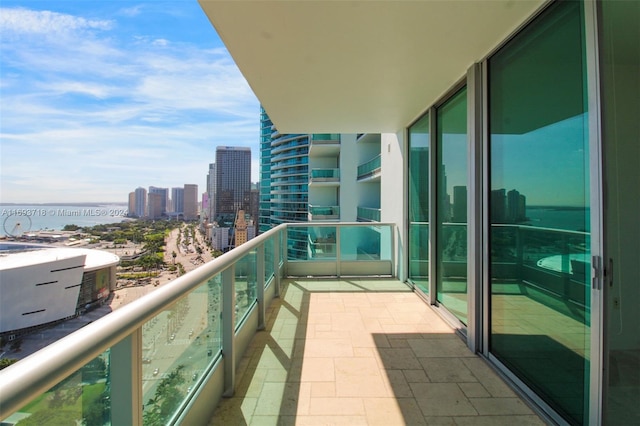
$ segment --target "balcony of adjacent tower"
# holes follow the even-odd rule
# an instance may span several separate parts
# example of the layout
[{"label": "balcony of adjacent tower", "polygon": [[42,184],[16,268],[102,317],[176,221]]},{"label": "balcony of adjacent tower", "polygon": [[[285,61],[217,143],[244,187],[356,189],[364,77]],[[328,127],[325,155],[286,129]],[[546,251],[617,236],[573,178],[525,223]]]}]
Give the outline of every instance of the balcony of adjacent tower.
[{"label": "balcony of adjacent tower", "polygon": [[309,149],[309,155],[312,157],[338,157],[340,151],[341,139],[340,134],[313,134],[311,137]]}]

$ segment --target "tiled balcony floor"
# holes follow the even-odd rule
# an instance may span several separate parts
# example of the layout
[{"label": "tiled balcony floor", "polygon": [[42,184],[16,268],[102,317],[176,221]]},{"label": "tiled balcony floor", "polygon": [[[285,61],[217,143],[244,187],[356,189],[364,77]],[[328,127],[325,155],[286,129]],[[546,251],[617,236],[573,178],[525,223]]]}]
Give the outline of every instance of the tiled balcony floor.
[{"label": "tiled balcony floor", "polygon": [[331,280],[291,279],[284,282],[280,298],[274,301],[268,311],[266,330],[258,333],[238,368],[235,397],[222,400],[209,425],[431,425],[544,425],[543,421],[479,358],[471,352],[449,326],[405,285],[397,280],[373,280],[353,279]]}]

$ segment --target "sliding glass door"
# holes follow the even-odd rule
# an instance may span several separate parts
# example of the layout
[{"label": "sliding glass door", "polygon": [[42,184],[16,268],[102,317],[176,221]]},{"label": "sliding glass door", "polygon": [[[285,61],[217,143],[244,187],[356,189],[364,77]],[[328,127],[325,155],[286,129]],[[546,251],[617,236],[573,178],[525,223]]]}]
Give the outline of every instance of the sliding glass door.
[{"label": "sliding glass door", "polygon": [[409,128],[409,279],[421,290],[425,293],[429,294],[429,181],[429,160],[430,134],[429,113],[425,115]]},{"label": "sliding glass door", "polygon": [[539,17],[488,60],[489,132],[489,225],[490,315],[489,352],[570,423],[581,424],[588,420],[590,341],[590,208],[588,129],[585,52],[582,3],[578,2],[558,2],[547,9]]},{"label": "sliding glass door", "polygon": [[437,169],[436,181],[437,203],[436,256],[437,266],[436,279],[437,301],[445,307],[463,323],[467,323],[468,304],[467,299],[467,204],[468,195],[467,186],[468,177],[467,98],[467,91],[464,87],[436,109],[436,142]]}]

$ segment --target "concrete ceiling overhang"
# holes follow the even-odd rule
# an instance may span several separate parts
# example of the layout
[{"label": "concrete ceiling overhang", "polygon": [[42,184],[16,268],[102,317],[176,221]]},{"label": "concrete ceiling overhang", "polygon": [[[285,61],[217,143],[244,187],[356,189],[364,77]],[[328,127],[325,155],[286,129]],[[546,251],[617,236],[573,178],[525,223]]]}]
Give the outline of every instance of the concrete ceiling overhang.
[{"label": "concrete ceiling overhang", "polygon": [[546,0],[346,1],[281,1],[199,0],[200,4],[259,100],[281,133],[372,133],[395,132],[407,126],[463,77],[472,64],[482,59],[540,8]]}]

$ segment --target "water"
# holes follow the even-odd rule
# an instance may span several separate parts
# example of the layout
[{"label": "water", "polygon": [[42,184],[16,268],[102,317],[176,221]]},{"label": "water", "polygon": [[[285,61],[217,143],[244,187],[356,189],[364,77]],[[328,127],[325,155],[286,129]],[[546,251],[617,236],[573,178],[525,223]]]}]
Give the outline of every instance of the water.
[{"label": "water", "polygon": [[60,205],[0,205],[0,235],[18,235],[24,233],[45,230],[62,230],[64,226],[73,224],[83,228],[101,224],[119,223],[126,217],[127,209],[126,205],[104,204],[96,204],[78,205],[62,204]]},{"label": "water", "polygon": [[533,226],[547,228],[561,229],[575,231],[590,232],[590,210],[584,208],[562,207],[550,207],[528,206],[526,210],[526,215],[529,221],[524,223]]}]

